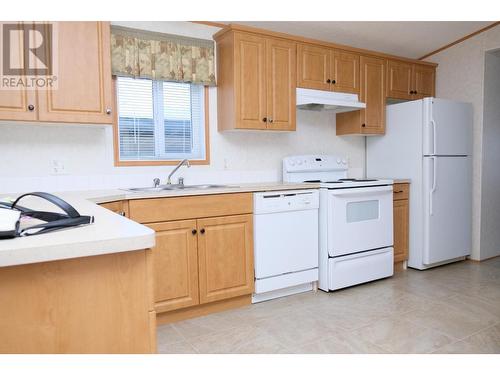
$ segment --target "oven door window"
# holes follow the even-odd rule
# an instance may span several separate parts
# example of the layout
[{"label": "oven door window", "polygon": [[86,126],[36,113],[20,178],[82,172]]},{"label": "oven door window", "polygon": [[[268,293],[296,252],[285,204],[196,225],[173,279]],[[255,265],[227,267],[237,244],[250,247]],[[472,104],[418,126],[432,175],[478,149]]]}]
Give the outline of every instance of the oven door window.
[{"label": "oven door window", "polygon": [[359,222],[363,221],[374,220],[379,218],[379,200],[366,200],[368,201],[349,202],[346,206],[346,219],[347,223]]}]

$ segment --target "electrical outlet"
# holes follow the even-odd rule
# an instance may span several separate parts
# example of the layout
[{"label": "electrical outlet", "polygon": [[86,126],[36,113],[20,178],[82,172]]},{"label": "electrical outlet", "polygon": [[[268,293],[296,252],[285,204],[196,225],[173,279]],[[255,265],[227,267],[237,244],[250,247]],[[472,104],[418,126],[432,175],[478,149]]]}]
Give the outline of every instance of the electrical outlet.
[{"label": "electrical outlet", "polygon": [[67,174],[66,167],[64,161],[60,160],[52,160],[51,163],[51,174],[54,175],[62,175]]}]

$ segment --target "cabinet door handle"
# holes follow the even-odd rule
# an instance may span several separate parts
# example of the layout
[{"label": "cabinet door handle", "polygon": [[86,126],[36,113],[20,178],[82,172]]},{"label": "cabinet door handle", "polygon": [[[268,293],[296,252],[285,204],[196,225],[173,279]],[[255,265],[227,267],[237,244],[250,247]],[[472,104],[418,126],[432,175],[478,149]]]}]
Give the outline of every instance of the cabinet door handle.
[{"label": "cabinet door handle", "polygon": [[201,234],[204,234],[205,233],[205,229],[203,227],[200,231]]},{"label": "cabinet door handle", "polygon": [[366,127],[366,124],[364,123],[360,126],[365,127]]},{"label": "cabinet door handle", "polygon": [[28,106],[28,110],[31,111],[33,111],[35,109],[34,105],[30,104]]},{"label": "cabinet door handle", "polygon": [[264,122],[267,122],[267,117],[265,117],[261,120]]},{"label": "cabinet door handle", "polygon": [[269,123],[273,123],[273,119],[271,118],[269,118]]},{"label": "cabinet door handle", "polygon": [[195,235],[197,234],[197,230],[196,229],[192,229],[192,234]]},{"label": "cabinet door handle", "polygon": [[336,79],[332,80],[332,84],[336,84],[336,80],[334,80]]},{"label": "cabinet door handle", "polygon": [[327,78],[326,83],[330,84],[332,82],[330,81],[332,80],[328,79]]},{"label": "cabinet door handle", "polygon": [[106,109],[106,114],[109,115],[112,113],[111,109],[109,108]]}]

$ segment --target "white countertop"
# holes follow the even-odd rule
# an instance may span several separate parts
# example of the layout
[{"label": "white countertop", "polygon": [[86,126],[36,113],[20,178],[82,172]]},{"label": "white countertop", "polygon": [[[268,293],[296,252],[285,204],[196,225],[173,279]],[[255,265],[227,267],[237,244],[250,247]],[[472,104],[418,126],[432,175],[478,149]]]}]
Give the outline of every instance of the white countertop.
[{"label": "white countertop", "polygon": [[[179,196],[247,192],[319,188],[316,184],[299,184],[264,183],[260,184],[241,184],[237,187],[233,186],[222,188],[198,189],[190,189],[150,193],[146,192],[133,192],[117,189],[54,193],[72,205],[82,215],[93,215],[95,219],[94,224],[60,231],[51,232],[44,234],[5,240],[0,240],[0,267],[42,262],[122,252],[144,249],[154,247],[155,243],[155,235],[152,229],[121,216],[99,206],[95,203],[100,203],[123,200]],[[49,203],[46,204],[38,198],[25,198],[19,204],[35,209],[44,209],[57,210],[57,208]],[[20,194],[11,194],[3,196],[15,197]]]}]

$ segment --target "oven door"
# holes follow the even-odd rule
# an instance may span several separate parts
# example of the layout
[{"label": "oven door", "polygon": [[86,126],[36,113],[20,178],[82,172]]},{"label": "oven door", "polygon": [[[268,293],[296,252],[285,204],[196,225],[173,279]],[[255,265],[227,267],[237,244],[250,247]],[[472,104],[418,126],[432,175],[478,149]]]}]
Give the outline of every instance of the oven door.
[{"label": "oven door", "polygon": [[393,245],[393,186],[377,186],[373,187],[338,189],[328,190],[327,209],[327,234],[329,255],[334,257],[374,249],[388,247]]}]

